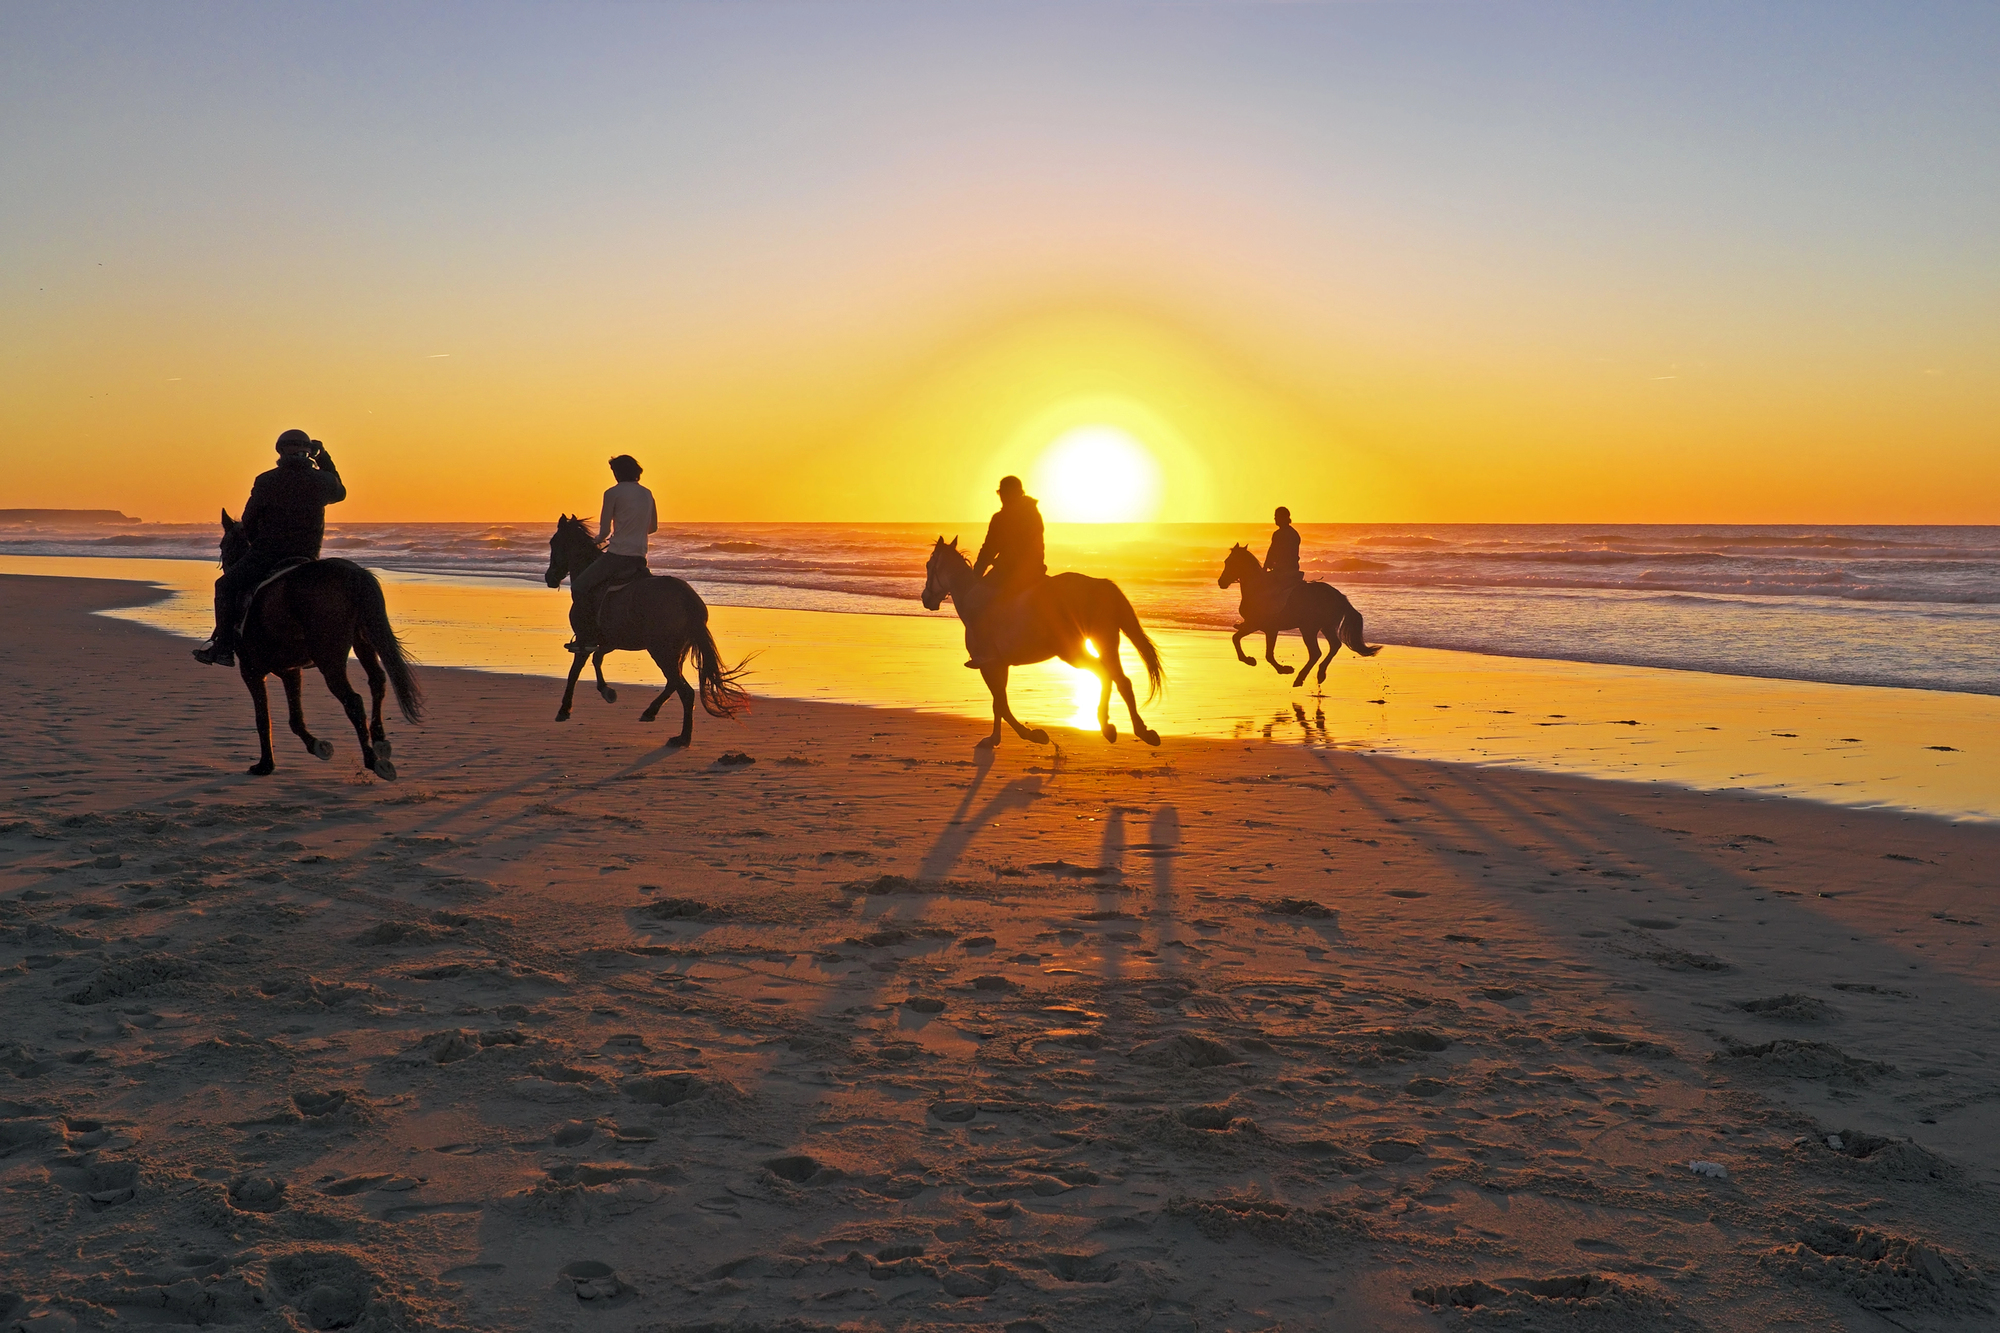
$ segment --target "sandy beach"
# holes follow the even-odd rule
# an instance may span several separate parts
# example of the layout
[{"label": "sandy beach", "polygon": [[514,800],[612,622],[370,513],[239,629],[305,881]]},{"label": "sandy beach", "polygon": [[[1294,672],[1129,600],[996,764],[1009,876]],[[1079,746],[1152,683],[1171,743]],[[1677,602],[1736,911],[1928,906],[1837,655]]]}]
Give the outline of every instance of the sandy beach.
[{"label": "sandy beach", "polygon": [[1981,1329],[2000,1319],[2000,1100],[1993,825],[1245,740],[1172,738],[1158,751],[1063,730],[1056,748],[973,749],[984,728],[945,714],[766,699],[740,724],[701,718],[687,752],[636,720],[650,689],[552,721],[559,686],[527,676],[427,668],[424,725],[390,724],[399,782],[367,776],[328,696],[309,679],[306,715],[336,753],[322,764],[280,730],[276,775],[250,779],[250,706],[234,674],[197,668],[173,635],[97,614],[164,595],[129,581],[4,576],[4,736],[17,771],[0,806],[0,1329],[184,1327],[742,1330]]}]

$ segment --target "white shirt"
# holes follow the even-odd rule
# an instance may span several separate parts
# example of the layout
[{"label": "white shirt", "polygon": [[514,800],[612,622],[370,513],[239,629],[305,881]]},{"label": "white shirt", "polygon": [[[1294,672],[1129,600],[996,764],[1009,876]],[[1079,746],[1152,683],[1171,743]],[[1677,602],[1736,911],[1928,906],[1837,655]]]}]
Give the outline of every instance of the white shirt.
[{"label": "white shirt", "polygon": [[608,533],[610,539],[603,547],[608,554],[643,557],[647,554],[647,536],[658,528],[655,502],[651,492],[637,481],[614,485],[604,493],[598,534],[601,541]]}]

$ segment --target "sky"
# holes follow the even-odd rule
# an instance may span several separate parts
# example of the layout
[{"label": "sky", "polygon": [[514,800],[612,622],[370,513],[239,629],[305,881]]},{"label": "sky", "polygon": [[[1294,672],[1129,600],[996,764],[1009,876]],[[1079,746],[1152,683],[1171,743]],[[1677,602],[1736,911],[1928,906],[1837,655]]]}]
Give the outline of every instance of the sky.
[{"label": "sky", "polygon": [[1981,3],[981,3],[785,3],[0,6],[0,506],[114,507],[153,520],[198,520],[242,499],[280,430],[301,426],[325,442],[349,483],[344,520],[536,520],[594,508],[613,452],[638,456],[666,521],[970,519],[988,512],[1000,473],[1021,472],[1053,518],[1245,521],[1282,502],[1311,522],[2000,522],[2000,7]]}]

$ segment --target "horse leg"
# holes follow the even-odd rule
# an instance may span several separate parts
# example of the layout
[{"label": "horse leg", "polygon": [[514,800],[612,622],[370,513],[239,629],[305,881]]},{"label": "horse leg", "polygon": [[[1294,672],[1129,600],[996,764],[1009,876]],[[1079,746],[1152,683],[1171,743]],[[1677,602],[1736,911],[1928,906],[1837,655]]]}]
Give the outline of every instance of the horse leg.
[{"label": "horse leg", "polygon": [[[1107,741],[1116,743],[1117,737],[1116,727],[1109,721],[1109,706],[1113,683],[1111,672],[1108,667],[1098,666],[1097,673],[1100,679],[1100,698],[1097,711],[1097,716],[1101,733]],[[1115,645],[1112,650],[1114,655],[1116,651]]]},{"label": "horse leg", "polygon": [[1000,723],[1004,720],[1023,739],[1035,744],[1049,744],[1049,738],[1045,729],[1028,729],[1015,717],[1008,702],[1006,692],[1009,669],[1006,664],[981,669],[994,700],[995,720],[994,733],[983,745],[996,745],[1000,736]]},{"label": "horse leg", "polygon": [[565,691],[555,721],[567,721],[571,714],[574,691],[584,665],[588,657],[588,653],[578,652],[573,655],[573,663],[567,679]]},{"label": "horse leg", "polygon": [[1107,666],[1123,700],[1127,707],[1135,734],[1147,746],[1156,747],[1161,743],[1157,732],[1146,726],[1138,712],[1135,693],[1131,679],[1124,671],[1115,647],[1117,641],[1114,637],[1112,650],[1107,656]]},{"label": "horse leg", "polygon": [[665,651],[655,648],[647,650],[666,679],[665,688],[641,715],[641,721],[650,723],[655,720],[659,711],[669,697],[679,695],[683,706],[683,726],[681,732],[667,741],[668,746],[681,747],[690,744],[693,724],[693,708],[694,692],[682,676],[677,659]]},{"label": "horse leg", "polygon": [[360,696],[349,681],[345,652],[337,656],[329,652],[321,659],[320,671],[330,692],[338,699],[355,731],[361,748],[364,766],[385,780],[394,781],[397,771],[388,758],[377,754],[369,734],[367,713]]},{"label": "horse leg", "polygon": [[1338,622],[1335,626],[1327,630],[1327,648],[1325,656],[1320,662],[1315,684],[1323,687],[1327,671],[1333,659],[1341,649],[1341,641],[1339,635]]},{"label": "horse leg", "polygon": [[391,756],[392,749],[382,724],[382,709],[387,687],[387,678],[375,649],[364,641],[357,640],[352,648],[369,682],[371,699],[370,734],[379,757]]},{"label": "horse leg", "polygon": [[606,683],[602,669],[605,650],[600,648],[593,654],[592,663],[596,678],[596,689],[606,703],[615,703],[617,698],[616,691]]},{"label": "horse leg", "polygon": [[1306,625],[1301,628],[1301,635],[1309,651],[1309,658],[1299,669],[1292,683],[1294,688],[1302,686],[1315,663],[1321,662],[1320,632],[1318,626]]},{"label": "horse leg", "polygon": [[1256,659],[1245,653],[1240,646],[1244,637],[1253,631],[1248,624],[1239,624],[1231,640],[1231,645],[1237,657],[1242,663],[1253,667],[1257,664]]},{"label": "horse leg", "polygon": [[251,775],[260,776],[268,775],[275,770],[275,762],[272,747],[269,701],[263,671],[253,669],[244,658],[239,657],[239,672],[253,700],[255,719],[261,750],[260,760],[246,771]]},{"label": "horse leg", "polygon": [[1275,646],[1280,630],[1266,630],[1265,634],[1266,640],[1265,661],[1280,673],[1289,673],[1291,669],[1287,664],[1277,661],[1275,657]]},{"label": "horse leg", "polygon": [[333,748],[329,741],[313,737],[308,729],[303,712],[301,691],[302,673],[301,668],[293,667],[280,673],[286,696],[290,729],[300,738],[308,752],[323,761],[331,758]]}]

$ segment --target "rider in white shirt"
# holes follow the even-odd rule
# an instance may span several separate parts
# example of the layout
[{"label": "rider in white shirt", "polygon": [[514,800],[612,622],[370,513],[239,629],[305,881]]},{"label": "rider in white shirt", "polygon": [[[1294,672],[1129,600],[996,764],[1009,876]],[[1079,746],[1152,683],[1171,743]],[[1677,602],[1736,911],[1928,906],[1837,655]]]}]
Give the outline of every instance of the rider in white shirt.
[{"label": "rider in white shirt", "polygon": [[598,533],[599,544],[604,553],[571,578],[573,601],[579,610],[580,629],[573,650],[585,650],[598,646],[598,591],[610,583],[645,574],[649,535],[658,529],[656,505],[652,493],[638,482],[644,470],[631,455],[620,455],[608,461],[617,483],[604,493]]}]

